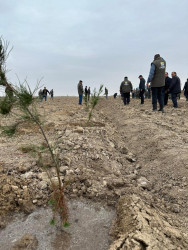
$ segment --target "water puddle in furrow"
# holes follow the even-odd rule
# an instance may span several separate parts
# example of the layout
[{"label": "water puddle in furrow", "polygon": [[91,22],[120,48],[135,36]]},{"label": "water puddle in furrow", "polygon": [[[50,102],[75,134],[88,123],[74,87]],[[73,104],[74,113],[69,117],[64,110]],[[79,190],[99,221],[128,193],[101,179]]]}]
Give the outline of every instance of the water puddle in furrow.
[{"label": "water puddle in furrow", "polygon": [[46,209],[42,208],[35,210],[34,212],[27,216],[23,214],[16,215],[15,219],[10,223],[8,224],[6,228],[0,231],[0,249],[4,250],[8,250],[13,246],[15,242],[25,235],[27,233],[29,233],[36,236],[38,240],[38,246],[37,250],[103,250],[108,249],[111,242],[109,232],[112,221],[115,216],[115,211],[109,208],[102,207],[100,203],[89,202],[85,201],[71,201],[69,204],[69,221],[70,225],[68,228],[52,226],[49,223],[52,214],[50,208]]}]

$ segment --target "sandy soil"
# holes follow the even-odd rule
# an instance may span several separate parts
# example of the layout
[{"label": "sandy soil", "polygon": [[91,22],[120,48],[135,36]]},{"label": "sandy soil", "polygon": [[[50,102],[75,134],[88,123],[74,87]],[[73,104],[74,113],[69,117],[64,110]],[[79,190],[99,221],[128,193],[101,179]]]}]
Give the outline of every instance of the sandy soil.
[{"label": "sandy soil", "polygon": [[[130,106],[124,106],[120,98],[101,99],[94,112],[91,125],[87,124],[88,115],[84,106],[78,106],[78,97],[61,97],[38,105],[38,109],[45,118],[45,130],[52,144],[56,146],[61,163],[62,180],[69,183],[65,191],[68,199],[74,199],[80,197],[102,202],[117,209],[117,218],[111,231],[114,238],[114,244],[110,249],[188,249],[187,239],[188,219],[188,151],[188,103],[183,99],[179,100],[179,109],[173,109],[170,100],[164,114],[158,112],[152,113],[151,100],[146,100],[144,105],[140,105],[140,100],[131,100]],[[20,123],[15,136],[10,138],[2,134],[0,138],[0,173],[1,177],[0,188],[1,194],[0,199],[1,205],[0,209],[1,215],[17,211],[23,211],[29,213],[39,206],[46,206],[50,192],[44,171],[39,167],[37,154],[23,153],[20,149],[27,144],[42,145],[43,139],[36,128],[27,123]],[[5,119],[1,117],[1,125],[10,124],[18,118],[9,117]],[[1,227],[5,226],[5,222],[1,222]],[[53,167],[51,171],[55,178]]]}]

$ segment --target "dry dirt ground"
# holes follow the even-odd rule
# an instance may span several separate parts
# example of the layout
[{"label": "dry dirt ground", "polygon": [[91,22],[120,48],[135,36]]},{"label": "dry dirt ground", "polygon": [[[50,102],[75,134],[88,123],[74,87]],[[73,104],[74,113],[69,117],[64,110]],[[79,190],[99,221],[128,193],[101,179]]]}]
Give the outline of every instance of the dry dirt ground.
[{"label": "dry dirt ground", "polygon": [[[117,217],[113,224],[110,233],[113,237],[114,241],[110,248],[111,250],[126,249],[188,249],[188,114],[188,103],[182,98],[179,102],[179,109],[173,109],[170,100],[164,114],[160,112],[152,112],[151,105],[151,100],[146,100],[144,105],[140,105],[140,100],[131,100],[130,106],[124,106],[120,98],[115,99],[111,97],[107,100],[102,98],[94,111],[91,124],[87,124],[88,114],[83,106],[78,106],[78,97],[57,97],[53,101],[49,100],[45,103],[38,103],[38,109],[45,118],[44,127],[51,143],[59,154],[61,169],[62,181],[68,183],[65,189],[67,199],[83,198],[102,202],[106,205],[116,207]],[[9,137],[1,133],[0,140],[0,198],[1,228],[6,225],[5,217],[16,211],[22,211],[29,213],[39,206],[46,206],[49,198],[50,190],[46,174],[39,166],[38,156],[37,152],[25,152],[24,148],[33,145],[42,152],[46,164],[50,167],[51,163],[42,137],[36,127],[27,122],[19,124],[14,137]],[[1,126],[8,125],[19,119],[15,116],[5,118],[0,116]],[[56,175],[52,166],[50,170],[56,181]]]}]

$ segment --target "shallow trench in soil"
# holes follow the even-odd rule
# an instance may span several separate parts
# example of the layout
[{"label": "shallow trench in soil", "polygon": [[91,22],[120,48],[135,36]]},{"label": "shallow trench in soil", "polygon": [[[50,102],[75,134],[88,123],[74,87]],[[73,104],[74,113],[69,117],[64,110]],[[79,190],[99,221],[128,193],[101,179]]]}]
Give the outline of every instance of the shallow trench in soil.
[{"label": "shallow trench in soil", "polygon": [[113,220],[115,217],[115,211],[110,208],[102,206],[100,203],[96,203],[89,201],[75,201],[69,201],[69,220],[70,226],[67,228],[58,226],[58,224],[52,227],[49,223],[52,213],[50,208],[41,208],[28,215],[22,214],[15,215],[13,221],[8,224],[5,229],[0,231],[0,250],[9,250],[13,244],[27,233],[29,233],[36,236],[38,240],[38,245],[37,250],[85,250],[103,250],[108,249],[112,241],[109,235],[110,228]]}]

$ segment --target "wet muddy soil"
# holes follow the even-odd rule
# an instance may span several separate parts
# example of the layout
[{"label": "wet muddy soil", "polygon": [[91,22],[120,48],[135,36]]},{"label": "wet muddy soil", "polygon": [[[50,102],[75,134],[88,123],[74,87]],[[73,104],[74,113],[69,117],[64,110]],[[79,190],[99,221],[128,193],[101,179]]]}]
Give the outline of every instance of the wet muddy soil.
[{"label": "wet muddy soil", "polygon": [[22,237],[27,233],[34,235],[38,241],[38,245],[37,250],[50,250],[54,249],[69,250],[103,250],[108,249],[111,242],[109,235],[109,229],[112,221],[115,215],[114,211],[107,208],[102,207],[100,203],[96,203],[83,201],[73,201],[69,203],[69,208],[70,216],[69,221],[70,225],[68,228],[62,227],[58,224],[52,227],[49,223],[51,216],[52,216],[51,209],[45,209],[43,208],[35,210],[34,212],[27,216],[23,214],[16,215],[14,219],[5,229],[0,232],[0,250],[7,250],[11,248],[17,240],[18,240]]}]

